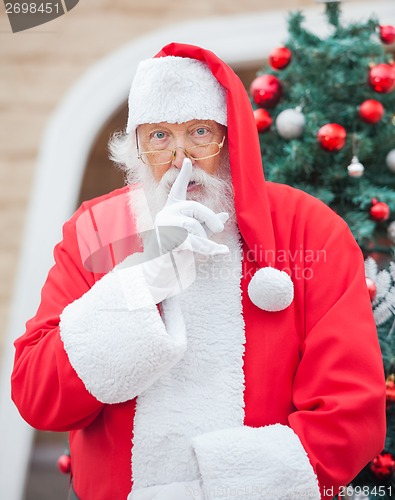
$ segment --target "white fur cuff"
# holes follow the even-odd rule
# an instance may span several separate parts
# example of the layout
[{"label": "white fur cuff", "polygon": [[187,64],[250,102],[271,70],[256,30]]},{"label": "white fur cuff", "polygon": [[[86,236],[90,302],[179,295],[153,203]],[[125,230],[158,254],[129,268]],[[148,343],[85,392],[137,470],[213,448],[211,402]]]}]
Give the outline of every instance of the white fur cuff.
[{"label": "white fur cuff", "polygon": [[199,479],[194,481],[178,482],[165,485],[154,486],[133,490],[128,496],[127,500],[204,500]]},{"label": "white fur cuff", "polygon": [[[132,399],[143,392],[182,358],[186,348],[186,336],[182,316],[176,301],[165,301],[163,308],[163,322],[146,284],[140,266],[135,266],[119,273],[116,268],[101,279],[83,296],[66,307],[61,315],[60,334],[71,364],[89,392],[103,403],[117,403]],[[125,280],[130,280],[127,287]]]},{"label": "white fur cuff", "polygon": [[207,500],[228,499],[236,497],[241,500],[258,500],[264,498],[269,498],[273,500],[293,500],[297,498],[312,500],[320,500],[320,494],[317,479],[306,453],[298,437],[290,427],[277,424],[259,428],[243,427],[220,430],[198,436],[192,440],[196,453],[203,482],[204,493]]}]

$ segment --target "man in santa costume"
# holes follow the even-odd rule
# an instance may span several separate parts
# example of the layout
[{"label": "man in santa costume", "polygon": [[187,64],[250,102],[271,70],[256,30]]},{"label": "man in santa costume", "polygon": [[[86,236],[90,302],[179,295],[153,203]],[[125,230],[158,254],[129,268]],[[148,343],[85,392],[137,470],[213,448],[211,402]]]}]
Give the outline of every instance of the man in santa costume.
[{"label": "man in santa costume", "polygon": [[154,58],[140,63],[130,91],[128,124],[125,133],[111,139],[111,156],[127,170],[127,187],[84,203],[64,226],[64,239],[55,247],[55,263],[43,288],[41,305],[16,345],[15,365],[12,378],[12,396],[23,418],[39,430],[70,431],[73,499],[106,500],[329,499],[383,449],[385,430],[385,389],[383,367],[364,274],[362,255],[344,221],[318,200],[291,187],[265,182],[256,126],[248,96],[235,73],[211,52],[195,46],[171,43]]}]

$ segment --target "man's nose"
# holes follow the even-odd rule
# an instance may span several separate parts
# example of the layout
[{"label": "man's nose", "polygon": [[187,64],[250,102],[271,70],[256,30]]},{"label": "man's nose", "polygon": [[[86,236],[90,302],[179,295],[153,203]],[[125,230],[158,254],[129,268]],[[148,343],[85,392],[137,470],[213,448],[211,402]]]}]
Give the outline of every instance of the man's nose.
[{"label": "man's nose", "polygon": [[181,169],[182,165],[184,160],[187,156],[185,152],[185,149],[181,146],[179,146],[174,149],[174,158],[172,163],[176,168]]}]

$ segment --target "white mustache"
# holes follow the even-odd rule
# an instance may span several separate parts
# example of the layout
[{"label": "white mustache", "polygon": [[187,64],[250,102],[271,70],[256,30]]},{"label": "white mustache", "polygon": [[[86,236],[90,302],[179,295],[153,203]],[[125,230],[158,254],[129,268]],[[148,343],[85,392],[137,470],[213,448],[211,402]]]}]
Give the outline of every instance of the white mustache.
[{"label": "white mustache", "polygon": [[[194,168],[191,175],[190,182],[194,182],[203,186],[215,186],[221,184],[221,179],[213,176],[207,173],[203,170],[199,168]],[[159,183],[160,186],[166,189],[167,193],[170,190],[179,173],[179,169],[175,167],[172,167],[164,174]]]}]

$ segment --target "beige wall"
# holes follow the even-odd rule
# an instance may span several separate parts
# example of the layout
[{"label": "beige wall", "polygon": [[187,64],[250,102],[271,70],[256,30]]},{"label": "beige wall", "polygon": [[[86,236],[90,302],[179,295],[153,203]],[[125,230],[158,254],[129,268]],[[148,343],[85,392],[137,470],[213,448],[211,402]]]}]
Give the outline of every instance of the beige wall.
[{"label": "beige wall", "polygon": [[33,179],[38,149],[47,120],[65,94],[90,66],[122,45],[153,30],[186,20],[222,15],[276,9],[292,9],[316,4],[314,0],[111,0],[82,0],[71,12],[51,22],[24,32],[12,34],[4,8],[4,3],[0,6],[0,234],[0,356],[2,350],[9,306],[18,259],[29,197]]}]

